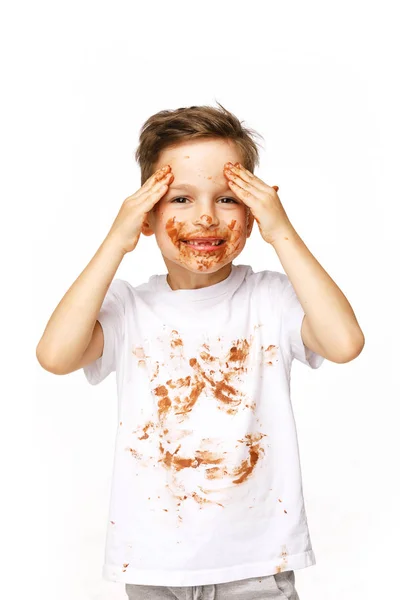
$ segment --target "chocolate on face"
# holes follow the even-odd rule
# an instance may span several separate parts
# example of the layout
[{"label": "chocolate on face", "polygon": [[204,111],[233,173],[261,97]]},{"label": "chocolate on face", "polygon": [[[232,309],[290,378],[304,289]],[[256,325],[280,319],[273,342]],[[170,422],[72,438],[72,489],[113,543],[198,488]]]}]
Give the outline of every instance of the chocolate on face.
[{"label": "chocolate on face", "polygon": [[[195,262],[199,271],[207,270],[212,266],[232,260],[232,256],[237,252],[240,246],[243,231],[243,227],[240,224],[235,230],[236,219],[232,219],[228,225],[219,232],[213,231],[212,236],[221,237],[226,241],[220,246],[216,246],[214,250],[205,253],[192,247],[188,247],[182,240],[187,236],[196,237],[190,232],[186,232],[187,224],[179,221],[174,216],[167,220],[165,229],[167,234],[179,253],[178,261],[184,264],[191,262]],[[200,217],[206,221],[211,222],[211,217],[204,215]]]},{"label": "chocolate on face", "polygon": [[[155,169],[170,164],[172,177],[165,195],[152,211],[154,225],[153,229],[156,235],[158,244],[165,259],[194,272],[213,272],[220,269],[232,261],[242,250],[246,242],[249,220],[248,209],[229,187],[224,171],[224,165],[227,161],[236,162],[242,160],[235,145],[223,140],[207,140],[193,141],[165,149],[157,162]],[[218,237],[223,239],[224,243],[211,249],[198,249],[192,244],[186,244],[183,240],[198,237]],[[183,196],[188,198],[185,203],[174,203],[172,199]],[[207,202],[203,207],[203,215],[198,210],[198,203],[205,198]],[[184,185],[192,185],[196,191],[189,194]],[[233,198],[236,202],[219,201],[223,197]],[[215,201],[214,205],[207,203]]]}]

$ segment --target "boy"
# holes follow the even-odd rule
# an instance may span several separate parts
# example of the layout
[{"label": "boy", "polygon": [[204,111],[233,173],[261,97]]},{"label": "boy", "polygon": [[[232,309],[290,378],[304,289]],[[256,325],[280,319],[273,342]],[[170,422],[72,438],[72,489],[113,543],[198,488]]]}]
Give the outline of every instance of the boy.
[{"label": "boy", "polygon": [[[258,151],[250,133],[237,118],[219,105],[220,109],[202,106],[163,111],[149,118],[142,129],[136,157],[141,167],[142,188],[125,200],[104,242],[55,310],[37,347],[37,357],[42,366],[53,373],[66,374],[81,368],[93,386],[116,370],[118,397],[118,427],[103,577],[124,584],[129,599],[199,598],[210,599],[298,598],[293,570],[315,565],[304,506],[296,431],[290,400],[290,369],[294,357],[315,370],[325,358],[340,364],[354,359],[363,349],[364,337],[348,300],[312,255],[291,224],[274,187],[269,186],[253,174],[258,161]],[[112,278],[124,256],[136,248],[140,234],[155,235],[169,274],[151,276],[148,282],[133,288],[127,281]],[[251,233],[255,219],[263,239],[275,249],[286,273],[265,270],[254,274],[250,266],[233,264]]]}]

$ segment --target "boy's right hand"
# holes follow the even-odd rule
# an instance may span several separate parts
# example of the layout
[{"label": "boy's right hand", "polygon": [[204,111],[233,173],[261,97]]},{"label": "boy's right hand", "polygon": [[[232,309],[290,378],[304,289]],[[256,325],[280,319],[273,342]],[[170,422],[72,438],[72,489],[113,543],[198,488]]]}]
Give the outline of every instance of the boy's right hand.
[{"label": "boy's right hand", "polygon": [[143,221],[146,215],[165,194],[168,190],[168,186],[174,179],[170,165],[166,165],[155,172],[143,185],[137,192],[125,199],[115,220],[108,234],[106,239],[110,239],[119,246],[123,253],[127,253],[134,250],[138,242],[142,228]]}]

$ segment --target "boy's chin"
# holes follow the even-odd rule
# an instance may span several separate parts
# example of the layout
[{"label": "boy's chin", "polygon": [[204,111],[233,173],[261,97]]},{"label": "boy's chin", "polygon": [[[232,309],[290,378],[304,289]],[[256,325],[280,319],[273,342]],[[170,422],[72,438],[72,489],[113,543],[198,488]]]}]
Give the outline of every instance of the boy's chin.
[{"label": "boy's chin", "polygon": [[209,262],[203,259],[197,261],[194,259],[190,260],[180,260],[175,257],[168,257],[161,252],[164,261],[168,269],[169,270],[177,267],[191,272],[195,274],[210,274],[215,273],[229,265],[238,256],[226,257],[225,261],[220,262],[211,260]]}]

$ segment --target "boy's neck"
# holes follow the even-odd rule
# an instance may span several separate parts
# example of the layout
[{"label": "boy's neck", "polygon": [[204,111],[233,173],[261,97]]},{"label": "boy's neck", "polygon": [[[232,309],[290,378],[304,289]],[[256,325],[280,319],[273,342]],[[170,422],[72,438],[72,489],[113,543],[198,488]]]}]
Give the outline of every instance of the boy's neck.
[{"label": "boy's neck", "polygon": [[205,273],[194,273],[186,269],[179,269],[175,270],[176,264],[170,267],[167,265],[168,269],[167,282],[169,286],[173,291],[178,290],[191,290],[200,289],[214,285],[228,278],[232,271],[232,261],[217,271],[209,274]]}]

